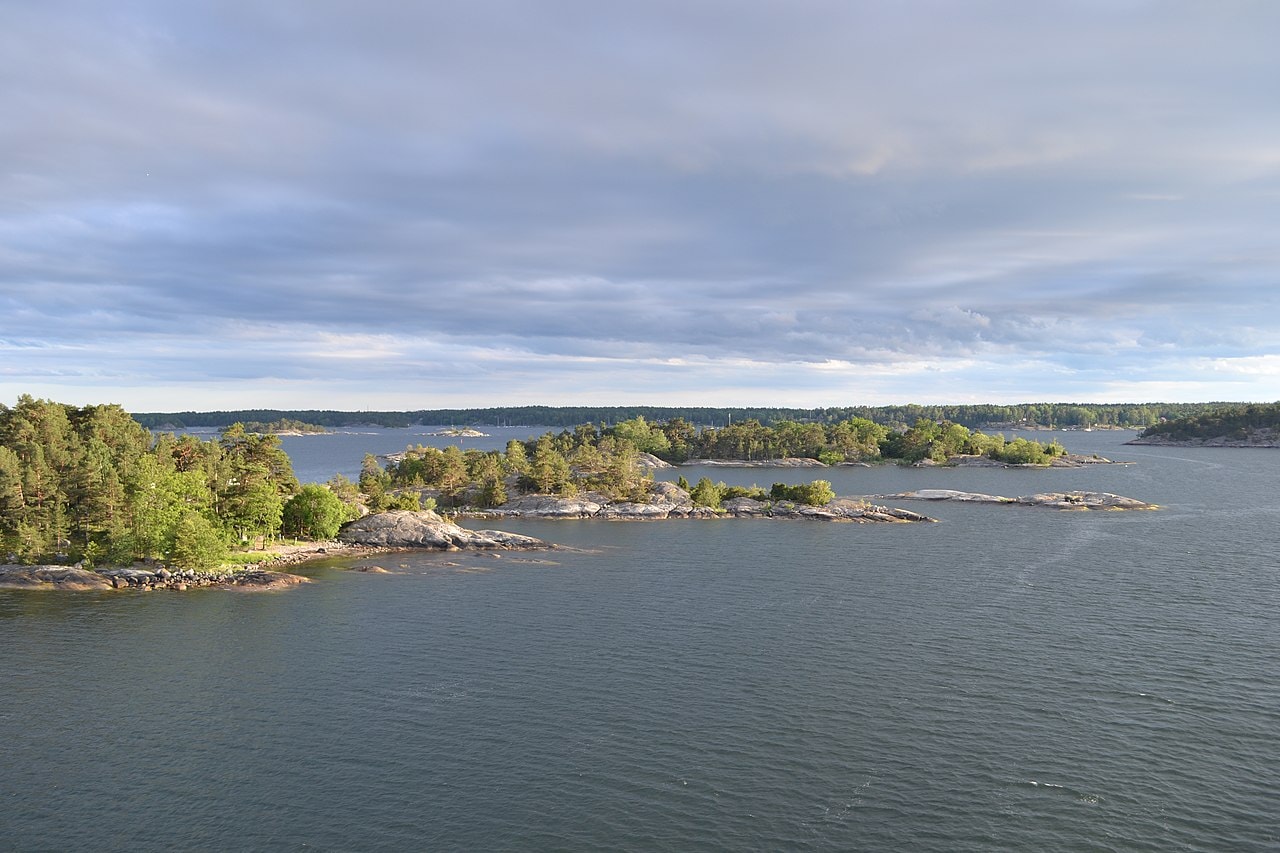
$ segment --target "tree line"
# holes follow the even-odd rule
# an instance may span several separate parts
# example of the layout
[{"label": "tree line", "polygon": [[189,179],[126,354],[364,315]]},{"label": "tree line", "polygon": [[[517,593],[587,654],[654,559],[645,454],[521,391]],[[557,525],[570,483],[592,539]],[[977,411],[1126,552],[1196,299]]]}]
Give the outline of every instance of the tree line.
[{"label": "tree line", "polygon": [[1254,430],[1280,428],[1280,403],[1228,406],[1194,416],[1179,418],[1151,426],[1142,433],[1142,437],[1160,436],[1176,440],[1224,438],[1235,440],[1245,439]]},{"label": "tree line", "polygon": [[216,439],[203,440],[191,435],[153,434],[117,405],[74,406],[23,396],[11,407],[0,405],[0,550],[26,562],[71,559],[90,564],[124,564],[160,557],[180,566],[206,568],[221,561],[230,545],[289,533],[314,538],[331,538],[342,521],[354,516],[355,487],[338,479],[328,486],[300,486],[277,435],[247,431],[242,424],[227,425]]},{"label": "tree line", "polygon": [[[643,453],[675,464],[701,459],[758,461],[790,457],[814,459],[829,465],[851,462],[895,461],[913,463],[928,459],[942,463],[960,454],[974,454],[1013,464],[1048,464],[1066,451],[1061,445],[980,433],[958,424],[921,419],[907,430],[892,430],[861,417],[828,425],[784,421],[768,427],[753,419],[722,427],[696,427],[681,418],[656,423],[639,416],[611,426],[584,424],[526,441],[511,440],[502,451],[463,450],[455,446],[438,448],[414,445],[382,464],[371,454],[364,458],[358,486],[371,509],[418,508],[419,494],[428,489],[441,506],[497,507],[507,502],[514,492],[572,496],[584,491],[598,492],[614,500],[643,501],[653,489],[652,471],[641,462]],[[778,483],[770,493],[734,492],[709,481],[691,487],[683,484],[699,505],[718,507],[726,495],[810,503],[830,489],[830,483],[797,493]]]},{"label": "tree line", "polygon": [[247,410],[134,414],[137,421],[151,429],[180,429],[196,427],[221,427],[236,423],[271,423],[286,419],[327,427],[366,425],[405,427],[415,424],[452,424],[542,426],[568,428],[584,423],[616,424],[639,417],[655,423],[679,419],[702,426],[720,426],[753,419],[767,426],[786,421],[831,425],[853,418],[862,418],[893,428],[906,428],[921,419],[956,423],[972,429],[993,428],[1064,428],[1115,427],[1141,429],[1165,420],[1207,413],[1221,407],[1245,405],[1229,403],[1040,403],[1008,405],[976,404],[865,406],[807,408],[763,407],[672,407],[650,406],[581,407],[530,406],[366,412],[326,410]]}]

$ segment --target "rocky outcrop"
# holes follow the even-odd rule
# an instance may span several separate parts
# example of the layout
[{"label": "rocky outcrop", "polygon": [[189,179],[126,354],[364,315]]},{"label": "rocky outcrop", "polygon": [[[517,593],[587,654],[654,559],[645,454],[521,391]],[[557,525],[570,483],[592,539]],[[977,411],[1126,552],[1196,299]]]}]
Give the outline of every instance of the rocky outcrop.
[{"label": "rocky outcrop", "polygon": [[503,516],[571,519],[592,517],[599,513],[608,499],[594,493],[585,493],[579,497],[563,498],[550,495],[523,495],[509,501],[501,506],[485,512],[485,516]]},{"label": "rocky outcrop", "polygon": [[640,468],[653,470],[674,468],[673,465],[647,452],[642,452],[637,454],[636,463]]},{"label": "rocky outcrop", "polygon": [[39,589],[52,589],[76,591],[124,589],[147,591],[161,589],[184,590],[202,587],[211,587],[253,590],[273,590],[310,582],[306,577],[261,569],[197,571],[191,570],[116,568],[94,571],[81,568],[43,565],[37,566],[0,565],[0,588]]},{"label": "rocky outcrop", "polygon": [[1018,504],[1070,510],[1151,510],[1160,509],[1157,505],[1110,493],[1098,492],[1077,492],[1063,493],[1044,493],[1016,498]]},{"label": "rocky outcrop", "polygon": [[817,459],[788,457],[776,459],[754,460],[691,459],[681,464],[685,466],[720,467],[753,468],[823,468],[830,467]]},{"label": "rocky outcrop", "polygon": [[30,566],[14,565],[0,565],[0,588],[13,589],[55,589],[81,591],[92,590],[107,590],[115,588],[110,579],[90,570],[70,567],[43,565]]},{"label": "rocky outcrop", "polygon": [[1076,468],[1102,464],[1129,465],[1134,464],[1130,461],[1118,461],[1109,459],[1096,454],[1089,455],[1068,453],[1056,458],[1050,463],[1050,467],[1059,468]]},{"label": "rocky outcrop", "polygon": [[402,548],[420,548],[440,550],[522,550],[554,547],[533,537],[493,530],[471,530],[445,520],[433,511],[394,510],[370,515],[344,525],[338,535],[339,541],[368,546]]},{"label": "rocky outcrop", "polygon": [[964,502],[1003,503],[1013,503],[1017,501],[1013,498],[945,489],[925,489],[886,495],[873,496],[881,499],[898,500],[953,501]]},{"label": "rocky outcrop", "polygon": [[942,489],[927,489],[884,495],[874,496],[881,499],[897,500],[953,501],[966,502],[1012,504],[1071,510],[1157,510],[1159,506],[1135,499],[1104,492],[1087,492],[1043,493],[1014,498]]},{"label": "rocky outcrop", "polygon": [[1122,465],[1133,464],[1128,462],[1119,462],[1096,455],[1066,454],[1055,458],[1047,465],[1008,463],[993,459],[987,456],[963,454],[951,457],[943,464],[926,460],[916,464],[916,467],[927,467],[941,465],[957,467],[1004,468],[1040,468],[1044,467],[1061,468],[1077,468],[1101,464],[1118,464]]},{"label": "rocky outcrop", "polygon": [[648,502],[611,502],[607,497],[594,493],[572,498],[538,495],[524,496],[497,508],[484,511],[483,517],[523,517],[557,519],[591,518],[620,521],[647,521],[673,519],[785,518],[860,522],[934,521],[928,517],[906,510],[876,505],[862,499],[838,498],[823,506],[813,507],[786,501],[759,501],[744,497],[727,500],[719,510],[693,504],[688,492],[671,483],[657,483]]}]

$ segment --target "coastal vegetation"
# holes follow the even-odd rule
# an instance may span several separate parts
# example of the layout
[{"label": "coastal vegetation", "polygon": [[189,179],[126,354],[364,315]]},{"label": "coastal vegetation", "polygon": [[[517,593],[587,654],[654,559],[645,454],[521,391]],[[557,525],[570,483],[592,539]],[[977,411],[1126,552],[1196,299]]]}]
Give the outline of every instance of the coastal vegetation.
[{"label": "coastal vegetation", "polygon": [[182,568],[203,569],[222,561],[232,545],[279,538],[287,520],[295,533],[315,535],[330,531],[339,502],[343,519],[356,516],[353,488],[300,487],[277,435],[249,431],[240,423],[225,427],[216,439],[204,440],[191,435],[152,434],[117,405],[93,405],[80,408],[23,395],[12,408],[0,404],[0,556],[12,554],[26,563],[61,558],[91,565],[126,565],[138,560],[163,559]]},{"label": "coastal vegetation", "polygon": [[1263,443],[1275,443],[1280,426],[1280,403],[1221,407],[1205,413],[1171,420],[1151,426],[1142,432],[1137,441],[1152,440],[1193,443],[1217,442],[1246,444],[1256,439]]},{"label": "coastal vegetation", "polygon": [[958,423],[971,429],[1104,428],[1142,428],[1170,419],[1206,413],[1233,403],[1037,403],[1006,405],[987,404],[864,406],[808,408],[757,407],[670,407],[646,406],[584,407],[519,406],[464,409],[427,409],[397,412],[352,412],[328,410],[252,410],[134,414],[138,421],[151,429],[170,430],[195,427],[218,427],[247,422],[274,423],[286,418],[331,428],[368,425],[396,428],[417,424],[528,425],[568,428],[584,423],[616,424],[639,417],[655,423],[680,419],[692,424],[721,426],[752,419],[769,427],[785,421],[831,425],[859,417],[890,428],[902,429],[922,419]]},{"label": "coastal vegetation", "polygon": [[246,432],[261,434],[323,434],[329,430],[324,426],[286,417],[282,417],[271,422],[253,421],[245,421],[241,424]]},{"label": "coastal vegetation", "polygon": [[[681,418],[655,424],[639,416],[609,427],[584,424],[525,442],[510,440],[503,451],[412,446],[382,464],[370,454],[364,460],[358,486],[373,511],[397,507],[428,490],[440,506],[493,508],[505,504],[513,494],[537,493],[567,497],[590,491],[614,501],[644,501],[653,489],[653,463],[798,459],[821,465],[891,461],[944,463],[960,455],[983,456],[997,463],[1044,465],[1066,453],[1063,446],[972,431],[959,424],[921,420],[906,430],[894,431],[860,417],[829,425],[784,421],[768,427],[753,419],[718,428],[697,428]],[[693,486],[681,483],[696,505],[715,508],[733,497],[756,497],[818,505],[831,501],[830,483],[820,479],[804,487],[776,484],[768,493],[734,492],[705,478]]]}]

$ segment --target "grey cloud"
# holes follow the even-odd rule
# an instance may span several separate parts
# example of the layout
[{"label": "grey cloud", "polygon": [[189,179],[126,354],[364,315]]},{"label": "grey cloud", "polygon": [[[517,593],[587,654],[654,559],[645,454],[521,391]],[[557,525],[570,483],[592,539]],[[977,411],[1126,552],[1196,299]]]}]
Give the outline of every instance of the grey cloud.
[{"label": "grey cloud", "polygon": [[[228,359],[186,359],[163,343],[185,335],[205,353],[236,323],[278,324],[281,335],[356,334],[429,341],[435,358],[490,346],[501,371],[473,358],[459,369],[513,395],[509,356],[606,383],[579,360],[607,358],[639,388],[662,388],[661,358],[683,355],[726,365],[723,384],[742,361],[819,365],[830,359],[890,371],[940,358],[1054,362],[1097,384],[1110,368],[1131,375],[1154,350],[1208,358],[1267,352],[1277,338],[1274,231],[1280,200],[1280,117],[1272,108],[1280,8],[1240,3],[1229,14],[1194,3],[1085,3],[1050,8],[1018,3],[544,3],[404,4],[367,3],[49,3],[9,11],[0,54],[0,107],[12,118],[0,140],[0,289],[5,341],[107,344],[112,335],[131,334],[160,348],[146,363],[105,355],[96,368],[156,380],[183,372],[290,381],[359,373],[386,383],[414,360],[336,364],[299,347],[250,347]],[[54,359],[45,349],[20,348],[13,357],[35,381]],[[992,388],[991,377],[974,367],[974,387]],[[72,370],[77,349],[56,359]]]}]

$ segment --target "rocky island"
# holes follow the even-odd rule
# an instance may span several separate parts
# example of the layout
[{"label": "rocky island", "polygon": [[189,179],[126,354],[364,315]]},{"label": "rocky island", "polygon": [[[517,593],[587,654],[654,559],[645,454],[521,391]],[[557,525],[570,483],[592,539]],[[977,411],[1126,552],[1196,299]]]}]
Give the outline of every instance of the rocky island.
[{"label": "rocky island", "polygon": [[925,489],[886,495],[874,496],[881,499],[898,500],[943,501],[1004,504],[1052,508],[1066,510],[1109,510],[1118,511],[1159,509],[1158,505],[1110,493],[1077,491],[1067,492],[1039,493],[1027,496],[1009,497],[944,489]]},{"label": "rocky island", "polygon": [[934,522],[932,518],[907,510],[880,505],[863,498],[835,497],[817,506],[786,499],[777,500],[742,497],[730,498],[715,508],[695,503],[689,492],[671,483],[656,483],[652,494],[645,500],[615,500],[605,494],[591,491],[571,498],[551,495],[524,495],[495,508],[464,511],[470,517],[493,518],[596,519],[616,521],[700,520],[743,518],[801,519],[865,523]]}]

